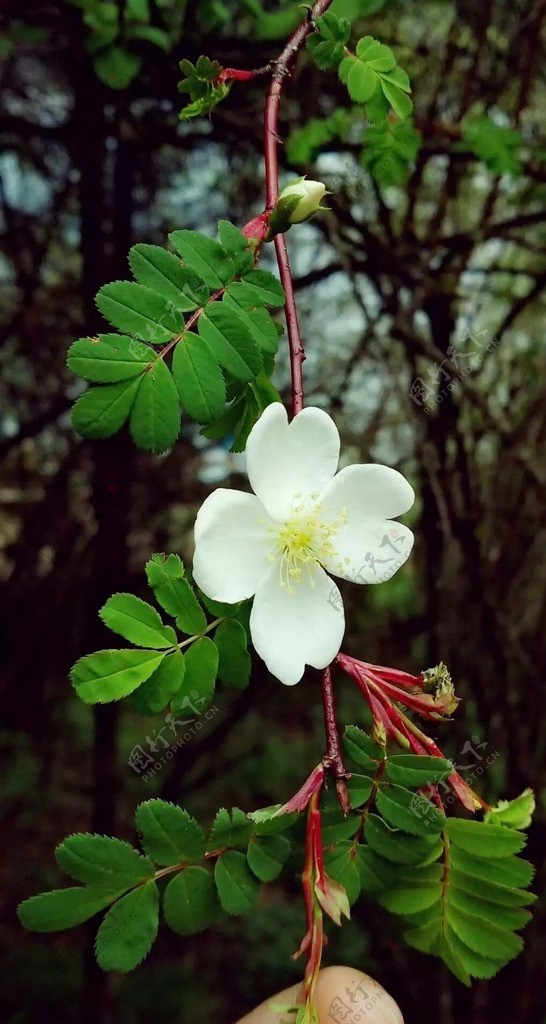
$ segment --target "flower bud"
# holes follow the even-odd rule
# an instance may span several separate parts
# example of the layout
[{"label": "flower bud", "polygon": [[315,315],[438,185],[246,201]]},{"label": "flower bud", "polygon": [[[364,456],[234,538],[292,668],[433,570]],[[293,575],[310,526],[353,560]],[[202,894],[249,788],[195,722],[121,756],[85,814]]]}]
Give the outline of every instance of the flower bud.
[{"label": "flower bud", "polygon": [[306,221],[316,213],[321,208],[320,204],[326,192],[326,186],[321,182],[307,180],[305,177],[300,177],[284,188],[280,194],[277,208],[282,204],[291,207],[288,216],[289,224],[296,224]]},{"label": "flower bud", "polygon": [[322,182],[308,181],[302,176],[291,183],[283,189],[274,208],[270,211],[268,241],[278,234],[286,232],[292,225],[304,222],[309,219],[320,209],[327,209],[319,204],[326,193],[326,187]]},{"label": "flower bud", "polygon": [[338,882],[327,875],[324,875],[323,882],[317,880],[315,884],[315,893],[318,901],[322,909],[337,925],[341,925],[341,914],[350,919],[350,907],[348,897],[345,888]]}]

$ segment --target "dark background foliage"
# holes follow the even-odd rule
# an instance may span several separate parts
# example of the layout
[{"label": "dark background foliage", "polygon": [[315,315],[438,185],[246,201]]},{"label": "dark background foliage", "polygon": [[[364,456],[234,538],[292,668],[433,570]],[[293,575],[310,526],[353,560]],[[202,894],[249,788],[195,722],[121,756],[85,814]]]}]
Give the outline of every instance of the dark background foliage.
[{"label": "dark background foliage", "polygon": [[[236,87],[210,120],[178,123],[177,60],[204,52],[232,66],[253,67],[277,54],[298,5],[215,2],[153,4],[153,25],[172,15],[167,53],[146,39],[130,44],[142,60],[142,72],[123,89],[112,89],[98,79],[89,50],[92,28],[81,19],[95,4],[6,0],[1,44],[0,273],[2,308],[0,579],[2,622],[3,887],[7,911],[0,934],[4,966],[3,1019],[11,1024],[139,1022],[229,1022],[300,974],[290,956],[302,937],[303,915],[296,875],[274,888],[255,914],[188,941],[164,932],[147,962],[131,977],[105,977],[93,964],[93,927],[46,938],[24,934],[14,915],[20,899],[59,883],[52,850],[68,833],[89,830],[131,838],[134,806],[151,794],[182,803],[206,824],[220,805],[254,807],[287,798],[321,755],[323,740],[317,675],[286,691],[257,665],[248,691],[220,693],[215,718],[148,783],[126,764],[133,746],[153,740],[162,725],[115,706],[83,708],[71,692],[67,672],[76,658],[110,642],[96,610],[115,589],[144,594],[143,564],[153,549],[191,555],[191,526],[196,509],[213,482],[241,484],[241,462],[186,428],[172,453],[160,459],[138,452],[126,435],[104,442],[81,441],[71,430],[68,411],[79,387],[64,366],[69,342],[102,327],[93,299],[102,283],[128,276],[126,253],[134,241],[164,242],[168,230],[184,226],[212,232],[221,215],[241,224],[261,208],[260,119],[263,97],[260,86]],[[393,47],[412,80],[422,147],[405,186],[380,188],[362,165],[359,134],[318,144],[305,170],[326,180],[332,190],[331,211],[291,237],[306,342],[308,398],[334,411],[352,458],[395,464],[411,478],[420,497],[413,521],[418,543],[410,566],[382,588],[347,589],[351,612],[347,648],[369,660],[418,670],[444,659],[464,700],[453,723],[438,725],[434,737],[490,801],[534,786],[539,807],[528,845],[543,889],[546,631],[546,448],[544,314],[546,274],[545,2],[388,2],[364,27]],[[325,962],[347,962],[373,973],[397,997],[408,1024],[545,1020],[545,905],[541,900],[526,935],[526,952],[495,979],[466,991],[437,963],[403,947],[396,921],[374,905],[358,904],[350,924],[331,936]],[[282,136],[348,102],[334,74],[322,75],[304,55],[282,110]],[[488,114],[499,124],[518,129],[525,141],[519,173],[499,175],[460,143],[462,121],[470,114]],[[340,721],[363,723],[366,715],[344,679],[339,681]],[[415,379],[432,382],[428,410],[419,402]],[[287,361],[281,360],[277,382],[287,395]],[[466,325],[477,340],[460,341]],[[367,5],[345,2],[355,13]]]}]

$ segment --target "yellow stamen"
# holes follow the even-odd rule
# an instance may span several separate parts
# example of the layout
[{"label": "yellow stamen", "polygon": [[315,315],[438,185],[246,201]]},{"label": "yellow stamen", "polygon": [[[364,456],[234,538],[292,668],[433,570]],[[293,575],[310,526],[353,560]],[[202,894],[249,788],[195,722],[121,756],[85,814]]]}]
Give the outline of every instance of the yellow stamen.
[{"label": "yellow stamen", "polygon": [[[346,509],[340,509],[340,520],[330,521],[324,518],[320,505],[311,505],[293,502],[291,517],[280,528],[270,527],[269,532],[275,536],[274,546],[271,553],[268,557],[270,561],[279,561],[279,586],[287,588],[289,593],[293,593],[293,585],[300,582],[305,571],[311,587],[315,587],[314,573],[319,565],[339,557],[332,541],[341,523],[345,523],[347,519]],[[300,498],[299,494],[294,498]]]}]

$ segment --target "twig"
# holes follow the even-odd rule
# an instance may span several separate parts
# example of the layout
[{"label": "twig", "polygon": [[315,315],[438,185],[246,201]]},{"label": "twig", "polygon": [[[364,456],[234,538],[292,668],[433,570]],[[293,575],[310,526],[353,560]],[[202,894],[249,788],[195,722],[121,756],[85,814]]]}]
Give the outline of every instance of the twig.
[{"label": "twig", "polygon": [[322,675],[322,697],[327,743],[327,752],[323,762],[324,766],[333,770],[337,795],[343,814],[348,815],[350,808],[350,802],[346,782],[348,774],[343,759],[341,751],[339,733],[337,725],[331,671],[330,667],[326,667]]},{"label": "twig", "polygon": [[[313,28],[313,22],[329,8],[333,0],[317,0],[305,21],[300,24],[288,41],[283,51],[273,65],[273,70],[264,113],[264,150],[266,181],[266,208],[271,209],[276,205],[279,193],[278,144],[278,119],[281,96],[285,82],[290,75],[297,56]],[[289,344],[292,387],[292,411],[295,416],[302,410],[304,397],[303,386],[303,364],[305,357],[297,311],[289,258],[284,235],[277,235],[274,241],[280,277],[285,293],[285,311]]]}]

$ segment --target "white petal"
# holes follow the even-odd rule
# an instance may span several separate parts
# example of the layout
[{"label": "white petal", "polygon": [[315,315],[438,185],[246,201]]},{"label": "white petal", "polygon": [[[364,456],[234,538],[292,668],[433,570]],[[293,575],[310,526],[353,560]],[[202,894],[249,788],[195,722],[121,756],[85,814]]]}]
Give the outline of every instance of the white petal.
[{"label": "white petal", "polygon": [[319,518],[332,522],[346,520],[346,524],[341,524],[332,539],[332,545],[336,552],[335,557],[321,559],[326,569],[335,575],[359,583],[372,583],[387,582],[405,562],[411,552],[414,540],[412,532],[404,525],[391,521],[391,517],[404,514],[414,502],[414,491],[402,475],[389,467],[369,464],[351,466],[344,469],[329,483],[321,499]]},{"label": "white petal", "polygon": [[411,531],[403,524],[387,520],[368,520],[364,522],[356,523],[349,520],[346,525],[342,525],[332,541],[337,556],[322,559],[324,567],[332,574],[355,583],[366,584],[387,582],[407,560],[413,547],[414,537]]},{"label": "white petal", "polygon": [[[251,431],[246,445],[247,470],[251,486],[270,514],[275,518],[282,521],[290,517],[295,504],[310,498],[312,494],[319,494],[336,473],[339,457],[340,441],[337,427],[330,416],[319,408],[309,407],[300,412],[288,425],[286,409],[279,403],[274,403],[268,406]],[[295,500],[295,494],[303,497]]]},{"label": "white petal", "polygon": [[373,464],[351,465],[343,469],[329,483],[321,497],[321,504],[329,513],[338,512],[340,507],[346,507],[349,515],[376,519],[391,519],[402,515],[412,507],[415,499],[413,488],[402,474],[389,467]]},{"label": "white petal", "polygon": [[193,565],[193,575],[198,586],[211,599],[229,603],[234,603],[253,596],[271,567],[268,557],[273,544],[268,529],[272,522],[259,500],[253,495],[242,492],[220,488],[214,491],[205,501],[198,512],[195,525],[195,551]]},{"label": "white petal", "polygon": [[312,575],[313,588],[305,573],[300,583],[294,584],[292,593],[279,585],[279,567],[275,564],[257,591],[250,618],[250,627],[253,644],[271,673],[287,685],[293,685],[300,680],[307,664],[319,669],[324,668],[332,662],[339,650],[344,634],[345,620],[342,599],[336,584],[317,566]]}]

